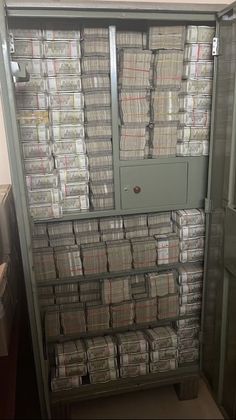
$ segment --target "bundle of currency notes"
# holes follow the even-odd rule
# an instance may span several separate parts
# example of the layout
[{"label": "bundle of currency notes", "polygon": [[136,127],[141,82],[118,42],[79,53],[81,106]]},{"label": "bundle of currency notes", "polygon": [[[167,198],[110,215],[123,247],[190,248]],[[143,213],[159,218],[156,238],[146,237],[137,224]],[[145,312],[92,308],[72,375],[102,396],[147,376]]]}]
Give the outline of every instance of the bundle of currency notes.
[{"label": "bundle of currency notes", "polygon": [[127,240],[119,240],[117,241],[108,241],[107,240],[106,245],[108,260],[109,270],[110,272],[115,271],[117,271],[128,270],[132,268],[132,262],[131,245],[129,241]]},{"label": "bundle of currency notes", "polygon": [[131,49],[123,49],[120,51],[119,64],[119,83],[122,89],[131,89],[135,88],[139,90],[146,89],[150,88],[151,76],[151,67],[152,55],[151,51],[147,50]]},{"label": "bundle of currency notes", "polygon": [[102,299],[104,303],[110,304],[113,303],[119,303],[131,299],[131,291],[130,278],[129,276],[127,277],[123,277],[110,279],[106,279],[102,281],[101,288]]},{"label": "bundle of currency notes", "polygon": [[104,243],[96,243],[92,244],[84,244],[81,246],[83,262],[83,270],[85,275],[88,274],[94,274],[107,272],[107,260],[106,247]]},{"label": "bundle of currency notes", "polygon": [[95,332],[101,330],[105,330],[109,329],[110,325],[110,316],[109,305],[98,305],[95,303],[90,303],[86,305],[86,318],[87,330]]},{"label": "bundle of currency notes", "polygon": [[133,239],[131,240],[132,246],[133,260],[133,264],[134,268],[148,267],[152,267],[156,265],[156,260],[157,256],[156,252],[157,246],[155,239],[150,237],[141,237],[143,238],[139,238]]},{"label": "bundle of currency notes", "polygon": [[167,271],[159,272],[155,272],[146,274],[146,278],[149,295],[151,297],[160,297],[175,293],[177,292],[176,274],[173,270],[169,270]]},{"label": "bundle of currency notes", "polygon": [[152,26],[149,28],[148,39],[148,48],[150,49],[157,50],[161,49],[168,50],[183,50],[184,46],[185,36],[185,26]]},{"label": "bundle of currency notes", "polygon": [[91,383],[106,382],[117,379],[119,375],[117,364],[117,347],[115,342],[114,337],[107,335],[103,337],[98,337],[87,339],[85,341],[87,351],[88,365],[89,377]]}]

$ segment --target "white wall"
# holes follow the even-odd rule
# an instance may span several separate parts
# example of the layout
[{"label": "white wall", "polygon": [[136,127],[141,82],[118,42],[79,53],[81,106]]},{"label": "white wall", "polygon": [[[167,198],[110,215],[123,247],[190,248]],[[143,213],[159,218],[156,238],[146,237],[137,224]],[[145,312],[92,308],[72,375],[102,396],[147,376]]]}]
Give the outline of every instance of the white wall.
[{"label": "white wall", "polygon": [[[10,173],[8,157],[7,150],[5,133],[2,113],[1,100],[0,103],[0,183],[9,183],[11,179],[10,177]],[[195,1],[189,0],[170,0],[172,1],[164,0],[160,0],[162,1],[156,0],[122,0],[123,1],[144,2],[153,1],[151,2],[162,3],[198,3],[224,4],[228,4],[232,2],[231,0],[199,0]],[[119,2],[120,0],[111,0],[115,2]],[[102,0],[105,1],[112,1],[110,0]]]}]

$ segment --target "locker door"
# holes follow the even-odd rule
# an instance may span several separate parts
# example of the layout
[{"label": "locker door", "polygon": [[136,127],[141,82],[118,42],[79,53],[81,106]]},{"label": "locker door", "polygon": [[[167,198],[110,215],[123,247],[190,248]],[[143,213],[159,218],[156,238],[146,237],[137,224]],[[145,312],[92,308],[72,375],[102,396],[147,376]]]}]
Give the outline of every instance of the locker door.
[{"label": "locker door", "polygon": [[219,45],[219,52],[216,58],[213,106],[212,139],[211,147],[207,205],[209,213],[207,217],[207,237],[204,298],[203,323],[202,369],[212,388],[219,403],[225,410],[230,418],[235,418],[236,396],[236,325],[235,321],[236,309],[236,178],[235,164],[236,136],[236,2],[218,15],[217,24],[217,30]]},{"label": "locker door", "polygon": [[4,122],[6,130],[7,143],[10,163],[11,175],[13,192],[16,211],[18,228],[22,254],[22,259],[24,270],[24,278],[26,290],[31,331],[37,380],[41,409],[42,418],[50,417],[50,410],[46,367],[46,363],[44,359],[44,350],[42,344],[42,333],[40,315],[37,296],[37,288],[35,284],[31,247],[31,239],[29,219],[28,216],[25,189],[23,181],[23,171],[21,159],[21,151],[19,141],[13,84],[12,69],[10,63],[10,43],[8,35],[7,20],[7,10],[3,0],[0,0],[0,79],[1,98],[3,107]]}]

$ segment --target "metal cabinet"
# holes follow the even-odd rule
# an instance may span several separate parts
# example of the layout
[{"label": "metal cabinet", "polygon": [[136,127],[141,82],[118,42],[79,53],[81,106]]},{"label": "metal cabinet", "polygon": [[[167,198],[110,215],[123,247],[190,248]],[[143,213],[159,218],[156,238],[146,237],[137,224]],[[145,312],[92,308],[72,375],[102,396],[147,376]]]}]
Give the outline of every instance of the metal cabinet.
[{"label": "metal cabinet", "polygon": [[[89,5],[72,1],[66,3],[48,2],[43,3],[8,1],[6,6],[1,0],[0,19],[0,59],[1,63],[0,74],[4,113],[18,225],[19,229],[35,361],[39,392],[43,417],[50,417],[50,399],[47,376],[47,362],[44,358],[44,351],[40,315],[37,298],[37,289],[34,277],[30,229],[30,220],[28,216],[16,116],[8,43],[7,25],[20,19],[29,20],[33,26],[39,19],[84,20],[113,25],[110,31],[112,116],[113,130],[113,151],[115,198],[115,210],[77,214],[68,219],[81,218],[102,217],[108,215],[129,214],[183,208],[201,207],[205,204],[207,215],[207,235],[206,239],[204,300],[202,321],[203,325],[203,337],[201,367],[211,385],[218,402],[223,405],[230,415],[235,415],[235,402],[236,384],[232,374],[235,370],[235,337],[236,331],[234,327],[235,287],[235,262],[236,258],[235,241],[235,185],[236,115],[235,54],[234,47],[236,39],[236,16],[235,5],[230,6],[224,11],[217,14],[216,6],[207,7],[190,5],[180,5],[174,9],[168,6],[163,8],[152,3],[122,6],[122,11],[110,3],[93,4]],[[119,160],[116,55],[114,39],[114,25],[123,21],[129,22],[133,25],[146,25],[150,22],[162,22],[178,24],[178,22],[216,25],[221,52],[215,58],[215,65],[211,136],[211,147],[209,163],[207,157],[159,159],[129,163]],[[170,377],[161,374],[160,383],[179,383],[188,373],[190,379],[198,370],[190,368]],[[124,391],[139,386],[139,380],[134,380],[122,385]],[[65,402],[60,395],[55,400],[59,407]],[[93,393],[105,395],[106,386],[102,392],[95,386]],[[151,379],[144,383],[143,387],[154,386]],[[76,400],[77,396],[71,393],[71,401]]]}]

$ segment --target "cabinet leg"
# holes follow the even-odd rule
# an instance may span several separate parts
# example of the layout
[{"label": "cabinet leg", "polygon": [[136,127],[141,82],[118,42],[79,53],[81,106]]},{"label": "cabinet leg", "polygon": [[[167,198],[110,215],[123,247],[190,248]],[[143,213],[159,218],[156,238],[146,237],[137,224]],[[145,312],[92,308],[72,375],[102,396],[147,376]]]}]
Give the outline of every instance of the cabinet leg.
[{"label": "cabinet leg", "polygon": [[199,385],[199,377],[197,374],[197,376],[186,378],[181,382],[175,385],[175,390],[179,400],[188,400],[193,399],[198,397]]}]

